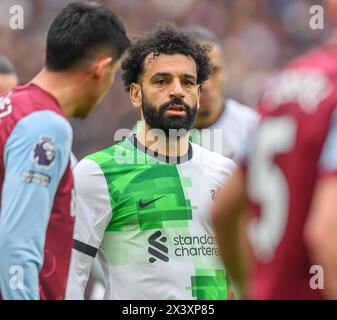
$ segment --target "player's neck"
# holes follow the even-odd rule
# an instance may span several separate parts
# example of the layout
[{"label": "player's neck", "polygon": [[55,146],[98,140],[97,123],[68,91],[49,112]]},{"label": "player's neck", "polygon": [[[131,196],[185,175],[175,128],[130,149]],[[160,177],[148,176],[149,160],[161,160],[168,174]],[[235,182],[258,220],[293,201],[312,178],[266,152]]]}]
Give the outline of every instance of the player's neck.
[{"label": "player's neck", "polygon": [[74,75],[70,76],[57,72],[52,72],[45,69],[42,69],[40,73],[36,75],[36,77],[32,79],[31,83],[36,85],[50,94],[57,100],[61,108],[64,112],[67,118],[70,118],[74,113],[80,103],[75,97],[78,97],[78,80],[77,82]]},{"label": "player's neck", "polygon": [[137,139],[145,146],[151,150],[160,154],[172,157],[179,157],[183,156],[187,154],[189,149],[189,145],[188,134],[178,137],[180,138],[170,137],[166,137],[164,133],[153,132],[151,128],[143,120],[140,130],[136,135]]}]

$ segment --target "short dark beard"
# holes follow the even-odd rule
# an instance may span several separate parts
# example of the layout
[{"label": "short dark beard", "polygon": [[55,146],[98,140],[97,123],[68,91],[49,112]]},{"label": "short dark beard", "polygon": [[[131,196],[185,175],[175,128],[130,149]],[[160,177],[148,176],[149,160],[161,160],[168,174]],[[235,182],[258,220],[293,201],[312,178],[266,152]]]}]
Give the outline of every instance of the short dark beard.
[{"label": "short dark beard", "polygon": [[[160,106],[159,109],[154,106],[148,102],[143,92],[142,109],[145,121],[148,126],[153,129],[161,129],[165,133],[166,137],[170,137],[170,129],[179,130],[183,129],[187,132],[192,128],[196,115],[197,105],[191,106],[186,103],[180,98],[174,98]],[[164,114],[167,108],[174,104],[183,105],[186,109],[186,117],[174,117],[176,116],[169,117],[165,117]]]}]

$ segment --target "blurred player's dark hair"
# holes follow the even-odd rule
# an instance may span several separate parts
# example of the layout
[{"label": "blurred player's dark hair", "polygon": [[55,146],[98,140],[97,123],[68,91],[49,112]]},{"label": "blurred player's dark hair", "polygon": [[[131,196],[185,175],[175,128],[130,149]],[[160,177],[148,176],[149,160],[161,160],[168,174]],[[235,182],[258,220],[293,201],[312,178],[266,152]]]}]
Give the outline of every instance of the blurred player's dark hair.
[{"label": "blurred player's dark hair", "polygon": [[198,84],[201,84],[207,80],[210,74],[210,63],[208,55],[211,46],[200,44],[198,40],[190,34],[178,28],[173,23],[158,23],[153,30],[137,38],[136,38],[129,51],[128,57],[124,61],[122,65],[123,72],[122,77],[126,89],[128,92],[132,83],[138,83],[143,72],[144,65],[144,61],[148,54],[153,53],[158,56],[160,53],[167,54],[182,54],[193,58],[197,66],[197,78]]},{"label": "blurred player's dark hair", "polygon": [[94,57],[100,52],[108,52],[116,61],[121,56],[130,44],[123,24],[119,17],[111,11],[106,9],[100,4],[93,2],[74,2],[65,7],[56,17],[49,28],[47,39],[46,58],[46,67],[51,70],[62,70],[70,68]]},{"label": "blurred player's dark hair", "polygon": [[4,56],[0,56],[0,74],[16,74],[16,72],[13,66],[9,60],[5,57]]},{"label": "blurred player's dark hair", "polygon": [[199,41],[206,42],[217,45],[218,46],[222,49],[223,49],[223,44],[217,35],[210,30],[202,26],[198,25],[187,25],[183,27],[183,30],[191,34],[199,40]]}]

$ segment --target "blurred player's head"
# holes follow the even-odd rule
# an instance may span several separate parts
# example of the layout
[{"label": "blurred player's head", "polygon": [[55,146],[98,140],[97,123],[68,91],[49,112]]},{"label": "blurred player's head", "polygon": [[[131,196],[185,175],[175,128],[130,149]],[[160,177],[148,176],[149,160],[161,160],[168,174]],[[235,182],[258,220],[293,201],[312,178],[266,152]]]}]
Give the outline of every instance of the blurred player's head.
[{"label": "blurred player's head", "polygon": [[101,99],[114,80],[116,72],[120,65],[120,59],[123,54],[129,45],[129,41],[122,21],[111,11],[94,2],[74,2],[63,9],[56,17],[52,23],[48,32],[46,54],[46,70],[52,72],[64,73],[66,75],[76,75],[76,83],[78,80],[78,100],[82,102],[75,108],[73,116],[85,117],[91,110]]},{"label": "blurred player's head", "polygon": [[7,58],[0,56],[0,94],[5,91],[9,90],[16,86],[18,82],[18,78],[14,69],[14,68]]},{"label": "blurred player's head", "polygon": [[221,112],[223,108],[224,98],[225,97],[224,86],[226,80],[226,76],[224,60],[224,50],[221,42],[213,32],[203,27],[196,25],[185,26],[184,29],[195,37],[203,44],[208,44],[212,46],[209,56],[211,64],[211,74],[209,78],[203,86],[200,101],[200,107],[197,114],[197,120],[195,125],[198,127],[202,127],[210,125],[217,117]]},{"label": "blurred player's head", "polygon": [[171,24],[163,23],[157,25],[153,31],[137,39],[131,47],[129,55],[122,65],[124,72],[122,76],[125,86],[130,95],[133,105],[138,108],[142,108],[142,112],[145,122],[150,128],[163,130],[167,136],[170,129],[183,129],[188,130],[192,127],[199,102],[201,86],[208,77],[210,72],[208,55],[209,46],[202,46],[190,35],[180,30]]},{"label": "blurred player's head", "polygon": [[327,0],[326,3],[328,14],[331,20],[336,24],[337,24],[337,0]]}]

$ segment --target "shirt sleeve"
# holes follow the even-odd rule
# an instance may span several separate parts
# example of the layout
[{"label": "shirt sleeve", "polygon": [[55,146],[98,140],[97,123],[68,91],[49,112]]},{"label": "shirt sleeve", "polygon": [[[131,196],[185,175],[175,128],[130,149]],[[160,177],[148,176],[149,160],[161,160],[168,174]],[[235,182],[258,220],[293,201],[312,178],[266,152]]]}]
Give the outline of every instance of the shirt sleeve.
[{"label": "shirt sleeve", "polygon": [[319,177],[321,178],[329,176],[337,176],[337,107],[334,112],[329,130],[322,150],[319,162]]},{"label": "shirt sleeve", "polygon": [[112,217],[112,212],[109,193],[107,183],[104,174],[98,165],[94,161],[87,159],[83,159],[77,166],[74,172],[75,185],[76,191],[76,216],[73,247],[68,281],[66,295],[66,300],[83,300],[86,287],[92,267],[94,259],[100,247],[106,229]]},{"label": "shirt sleeve", "polygon": [[57,188],[69,162],[70,151],[72,142],[72,130],[66,119],[51,111],[40,111],[31,114],[19,121],[8,139],[4,149],[4,158],[5,174],[2,193],[0,224],[0,283],[1,293],[4,299],[39,299],[39,272],[43,264],[44,248],[46,232]]}]

